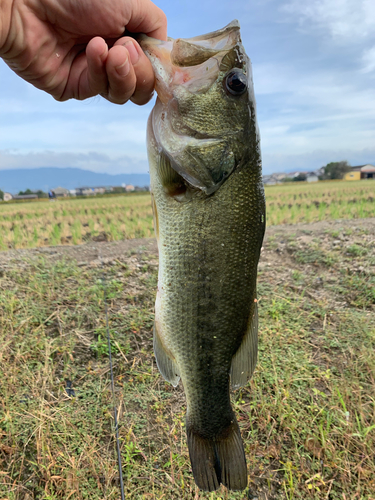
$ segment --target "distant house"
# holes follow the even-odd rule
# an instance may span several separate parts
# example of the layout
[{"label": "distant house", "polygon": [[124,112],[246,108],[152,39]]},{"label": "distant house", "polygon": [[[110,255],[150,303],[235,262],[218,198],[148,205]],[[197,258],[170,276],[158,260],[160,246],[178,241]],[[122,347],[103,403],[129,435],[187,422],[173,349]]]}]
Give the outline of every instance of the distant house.
[{"label": "distant house", "polygon": [[314,173],[308,173],[306,177],[306,181],[309,182],[318,182],[318,176]]},{"label": "distant house", "polygon": [[375,179],[375,166],[370,164],[365,164],[367,165],[353,166],[349,172],[345,174],[344,179],[345,180],[352,180],[371,179]]},{"label": "distant house", "polygon": [[132,185],[126,185],[125,190],[127,192],[133,192],[135,189],[136,188]]},{"label": "distant house", "polygon": [[283,181],[284,179],[288,177],[288,175],[284,173],[274,173],[276,174],[272,174],[272,177],[277,180],[279,181]]},{"label": "distant house", "polygon": [[262,176],[263,184],[266,185],[271,185],[280,184],[286,180],[288,178],[292,176],[284,173],[274,173],[269,175],[264,175]]},{"label": "distant house", "polygon": [[320,167],[320,168],[312,172],[312,173],[318,177],[322,177],[324,175],[325,171],[325,167]]},{"label": "distant house", "polygon": [[53,194],[54,192],[55,197],[67,197],[70,195],[70,191],[67,189],[62,187],[59,187],[52,189]]},{"label": "distant house", "polygon": [[107,188],[105,187],[95,187],[93,188],[94,194],[105,194],[107,192]]},{"label": "distant house", "polygon": [[294,178],[302,176],[306,176],[311,172],[301,171],[297,171],[295,172],[290,174],[290,177]]},{"label": "distant house", "polygon": [[75,188],[76,194],[76,196],[87,196],[94,195],[95,193],[93,189],[94,188],[86,187]]},{"label": "distant house", "polygon": [[13,198],[15,200],[27,200],[38,199],[38,196],[35,194],[29,194],[27,195],[13,195],[12,199]]},{"label": "distant house", "polygon": [[91,196],[101,194],[109,193],[113,191],[113,187],[99,186],[97,187],[83,187],[75,188],[74,190],[70,190],[72,195],[79,196]]},{"label": "distant house", "polygon": [[4,192],[3,195],[3,201],[7,202],[8,201],[12,200],[13,198],[12,194],[7,192]]},{"label": "distant house", "polygon": [[344,175],[343,180],[352,180],[352,181],[356,180],[360,180],[361,178],[361,172],[359,171],[354,171],[352,170]]},{"label": "distant house", "polygon": [[277,182],[273,177],[272,175],[263,175],[262,178],[263,184],[266,185],[275,185]]}]

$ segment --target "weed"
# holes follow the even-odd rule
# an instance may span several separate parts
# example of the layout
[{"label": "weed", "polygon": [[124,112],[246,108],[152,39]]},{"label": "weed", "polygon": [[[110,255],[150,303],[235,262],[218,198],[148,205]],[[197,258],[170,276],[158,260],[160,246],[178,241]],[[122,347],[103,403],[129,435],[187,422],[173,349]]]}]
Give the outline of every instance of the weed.
[{"label": "weed", "polygon": [[367,249],[360,246],[356,244],[353,244],[348,247],[347,248],[346,250],[349,255],[358,256],[362,256],[367,254],[368,253]]},{"label": "weed", "polygon": [[[297,235],[293,239],[297,244],[287,258],[293,258],[292,267],[266,266],[259,277],[259,360],[252,380],[232,395],[233,405],[243,438],[249,473],[249,489],[244,492],[227,492],[224,487],[213,493],[199,492],[193,481],[186,440],[185,425],[186,404],[181,385],[175,388],[165,382],[158,372],[152,350],[152,332],[157,274],[157,262],[145,251],[138,250],[105,268],[111,344],[114,366],[116,400],[119,411],[119,428],[126,497],[137,500],[158,499],[242,500],[253,496],[296,500],[311,499],[372,498],[375,489],[373,451],[375,447],[374,360],[375,337],[374,306],[375,278],[368,266],[374,252],[370,237],[366,240],[354,230],[351,243],[367,250],[365,255],[347,255],[346,249],[336,253],[334,265],[329,267],[330,252],[315,242],[301,246]],[[118,474],[114,447],[112,401],[108,372],[108,355],[102,269],[75,265],[75,261],[39,259],[26,263],[8,265],[0,276],[0,497],[14,500],[37,499],[117,500],[119,496]]]}]

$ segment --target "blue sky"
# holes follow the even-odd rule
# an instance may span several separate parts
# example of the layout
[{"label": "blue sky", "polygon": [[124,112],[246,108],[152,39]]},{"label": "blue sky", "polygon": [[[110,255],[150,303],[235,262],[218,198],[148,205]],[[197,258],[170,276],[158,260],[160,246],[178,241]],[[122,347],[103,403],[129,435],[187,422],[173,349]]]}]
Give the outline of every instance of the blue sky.
[{"label": "blue sky", "polygon": [[[240,21],[243,43],[252,61],[259,123],[261,135],[264,173],[288,170],[313,170],[331,161],[347,160],[353,165],[375,162],[375,2],[370,0],[262,0],[229,2],[225,0],[161,0],[156,3],[168,14],[168,35],[174,38],[196,36],[222,27],[236,18]],[[52,166],[59,167],[76,167],[98,172],[117,173],[148,172],[145,141],[146,122],[153,103],[140,107],[130,103],[119,107],[98,97],[81,102],[75,101],[60,103],[20,79],[0,59],[0,169]]]}]

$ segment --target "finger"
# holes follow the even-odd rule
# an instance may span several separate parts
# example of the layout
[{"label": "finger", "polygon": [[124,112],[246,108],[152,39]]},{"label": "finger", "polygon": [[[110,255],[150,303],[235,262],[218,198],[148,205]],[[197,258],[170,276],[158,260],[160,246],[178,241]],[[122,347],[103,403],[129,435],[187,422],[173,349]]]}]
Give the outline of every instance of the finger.
[{"label": "finger", "polygon": [[87,65],[87,94],[91,94],[91,96],[103,93],[107,93],[108,89],[108,82],[105,64],[108,54],[108,47],[104,40],[100,37],[94,37],[88,44],[86,49]]},{"label": "finger", "polygon": [[73,98],[80,100],[86,99],[102,93],[105,94],[108,92],[108,82],[105,64],[108,54],[108,49],[107,45],[103,39],[99,37],[95,37],[88,44],[85,52],[79,52],[78,47],[74,47],[64,61],[64,73],[69,68],[68,74],[65,77],[65,85],[62,93],[58,92],[51,93],[58,101],[64,101]]},{"label": "finger", "polygon": [[123,104],[129,100],[135,91],[136,85],[136,78],[134,70],[130,60],[129,54],[126,48],[122,45],[118,45],[113,47],[109,50],[106,62],[106,70],[108,81],[108,91],[103,97],[116,104]]},{"label": "finger", "polygon": [[114,43],[116,45],[122,45],[127,49],[135,74],[136,80],[136,84],[134,92],[131,98],[131,101],[136,104],[141,105],[145,104],[151,99],[153,95],[155,78],[151,63],[137,42],[133,39],[129,37],[124,37]]},{"label": "finger", "polygon": [[144,0],[144,1],[135,3],[136,6],[133,10],[131,18],[125,27],[131,32],[138,33],[144,33],[151,37],[163,40],[167,40],[167,19],[165,13],[150,0]]}]

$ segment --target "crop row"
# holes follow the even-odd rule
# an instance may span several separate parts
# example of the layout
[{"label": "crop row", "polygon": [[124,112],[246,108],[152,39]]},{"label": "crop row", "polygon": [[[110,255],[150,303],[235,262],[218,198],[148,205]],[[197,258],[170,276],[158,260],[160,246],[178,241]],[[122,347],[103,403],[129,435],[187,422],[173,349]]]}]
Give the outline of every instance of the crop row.
[{"label": "crop row", "polygon": [[[114,197],[97,199],[93,198],[62,200],[54,202],[37,202],[19,205],[1,203],[0,208],[0,250],[66,244],[80,244],[90,240],[99,241],[111,241],[123,239],[149,237],[153,235],[152,212],[149,193],[136,196],[121,195]],[[342,182],[342,181],[315,184],[299,183],[266,187],[267,213],[267,225],[293,224],[301,222],[308,223],[323,220],[375,217],[375,181]]]}]

